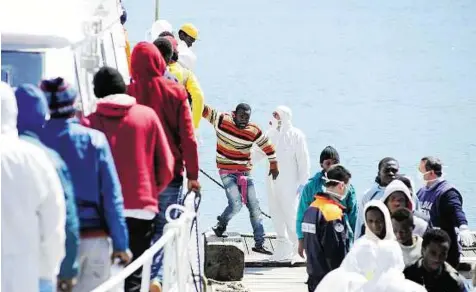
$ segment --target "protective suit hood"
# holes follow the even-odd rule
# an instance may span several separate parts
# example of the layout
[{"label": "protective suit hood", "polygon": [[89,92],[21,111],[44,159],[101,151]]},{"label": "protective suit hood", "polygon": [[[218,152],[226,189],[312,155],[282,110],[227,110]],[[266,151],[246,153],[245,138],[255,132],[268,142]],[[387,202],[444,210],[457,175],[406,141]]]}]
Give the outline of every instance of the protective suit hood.
[{"label": "protective suit hood", "polygon": [[18,136],[17,123],[18,110],[16,101],[14,93],[12,88],[5,82],[1,82],[0,85],[1,110],[1,134],[16,137]]},{"label": "protective suit hood", "polygon": [[292,124],[292,112],[290,108],[286,106],[281,105],[276,108],[276,111],[279,115],[281,119],[281,129],[284,130],[288,129]]},{"label": "protective suit hood", "polygon": [[372,200],[365,205],[364,210],[363,217],[364,215],[365,228],[365,232],[364,237],[376,241],[378,241],[382,240],[375,234],[371,231],[368,225],[365,217],[367,212],[368,207],[376,207],[382,212],[384,216],[385,228],[386,232],[385,236],[383,240],[396,240],[395,237],[393,230],[390,213],[388,209],[382,201],[374,200]]},{"label": "protective suit hood", "polygon": [[399,180],[393,180],[385,189],[384,194],[381,200],[385,205],[385,202],[389,196],[393,193],[397,191],[401,191],[407,196],[408,205],[405,207],[412,211],[414,211],[415,207],[413,203],[413,199],[410,191],[406,185],[401,181]]}]

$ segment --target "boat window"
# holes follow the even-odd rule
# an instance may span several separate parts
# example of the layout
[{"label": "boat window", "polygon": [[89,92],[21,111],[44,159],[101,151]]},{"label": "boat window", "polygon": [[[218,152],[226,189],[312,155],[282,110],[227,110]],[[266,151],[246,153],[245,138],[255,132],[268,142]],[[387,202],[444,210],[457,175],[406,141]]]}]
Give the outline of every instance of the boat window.
[{"label": "boat window", "polygon": [[1,50],[1,80],[11,85],[9,86],[16,87],[21,84],[25,83],[38,84],[41,80],[43,76],[44,66],[44,53],[38,52],[10,51],[8,50]]}]

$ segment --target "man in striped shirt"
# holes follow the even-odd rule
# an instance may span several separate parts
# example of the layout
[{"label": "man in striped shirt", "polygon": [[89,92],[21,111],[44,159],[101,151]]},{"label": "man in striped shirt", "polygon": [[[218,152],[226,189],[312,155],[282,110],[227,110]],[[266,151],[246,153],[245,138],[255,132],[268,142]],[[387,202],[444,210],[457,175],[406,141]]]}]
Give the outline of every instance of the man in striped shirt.
[{"label": "man in striped shirt", "polygon": [[270,164],[270,174],[275,180],[279,174],[276,157],[275,148],[271,143],[266,136],[256,124],[250,123],[251,109],[248,104],[240,103],[232,114],[224,113],[220,113],[206,104],[203,113],[203,117],[209,121],[214,127],[217,137],[217,153],[216,160],[219,173],[225,188],[228,201],[228,206],[218,218],[218,222],[216,226],[212,228],[217,236],[222,237],[226,229],[228,222],[242,209],[242,204],[246,205],[250,213],[250,219],[254,234],[255,246],[252,250],[260,253],[272,255],[272,253],[264,248],[264,238],[265,232],[262,224],[261,211],[254,186],[254,182],[250,175],[252,169],[251,156],[251,150],[254,145],[260,148],[268,157]]}]

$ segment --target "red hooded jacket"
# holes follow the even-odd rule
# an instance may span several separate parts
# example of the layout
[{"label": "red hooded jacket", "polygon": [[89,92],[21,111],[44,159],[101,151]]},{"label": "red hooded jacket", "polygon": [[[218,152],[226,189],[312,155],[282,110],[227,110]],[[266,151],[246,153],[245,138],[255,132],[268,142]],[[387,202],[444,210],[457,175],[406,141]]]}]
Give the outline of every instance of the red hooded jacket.
[{"label": "red hooded jacket", "polygon": [[128,93],[136,98],[137,102],[153,109],[157,114],[162,124],[175,160],[175,177],[183,174],[184,162],[187,172],[187,178],[190,180],[198,180],[198,170],[199,172],[197,143],[195,138],[190,108],[186,91],[184,87],[163,77],[166,69],[166,64],[158,49],[152,44],[145,42],[140,42],[134,47],[131,58],[132,76],[132,81],[128,89]]},{"label": "red hooded jacket", "polygon": [[158,194],[173,180],[174,170],[174,159],[161,124],[156,114],[148,107],[136,104],[136,100],[132,97],[124,94],[115,94],[100,99],[97,104],[97,110],[87,118],[91,127],[104,132],[110,145],[121,184],[124,200],[125,209],[146,209],[158,213]]}]

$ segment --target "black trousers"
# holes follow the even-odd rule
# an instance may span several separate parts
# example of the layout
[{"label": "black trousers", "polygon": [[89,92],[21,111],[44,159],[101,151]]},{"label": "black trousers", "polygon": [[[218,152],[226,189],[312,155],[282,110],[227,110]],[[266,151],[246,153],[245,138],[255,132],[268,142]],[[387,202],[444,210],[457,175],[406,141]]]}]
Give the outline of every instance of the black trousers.
[{"label": "black trousers", "polygon": [[[133,261],[142,255],[151,245],[152,237],[154,229],[154,220],[144,220],[133,218],[127,217],[126,221],[128,229],[129,239],[129,247],[133,255],[132,261]],[[140,291],[141,287],[142,271],[142,267],[135,271],[135,272],[125,279],[125,292],[133,292]]]}]

